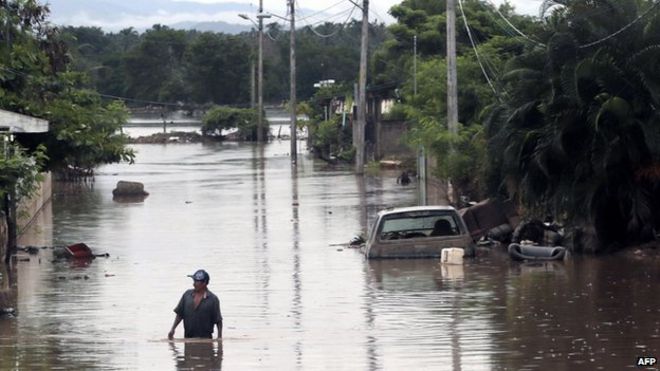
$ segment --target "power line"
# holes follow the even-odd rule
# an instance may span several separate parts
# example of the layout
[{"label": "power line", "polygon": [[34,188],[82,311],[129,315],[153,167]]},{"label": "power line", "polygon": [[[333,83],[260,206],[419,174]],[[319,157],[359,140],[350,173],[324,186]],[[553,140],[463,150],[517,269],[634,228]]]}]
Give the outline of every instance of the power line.
[{"label": "power line", "polygon": [[377,17],[375,18],[379,19],[384,22],[385,20],[385,18],[380,15],[374,8],[375,7],[370,7],[369,9],[370,13],[372,13]]},{"label": "power line", "polygon": [[[323,17],[324,18],[320,20],[312,23],[310,23],[306,20],[312,17],[309,16],[301,18],[296,18],[296,21],[303,21],[309,26],[314,26],[318,24],[326,23],[331,22],[332,19],[340,17],[348,13],[352,14],[355,8],[355,6],[351,6],[353,7],[345,9],[343,11],[336,13],[332,15]],[[299,9],[301,5],[299,5],[297,0],[296,1],[297,5]]]},{"label": "power line", "polygon": [[494,4],[492,0],[488,0],[501,18],[519,35],[528,40],[541,46],[546,46],[546,45],[537,40],[534,39],[530,37],[517,28],[504,14],[502,14],[498,7]]},{"label": "power line", "polygon": [[[343,23],[339,25],[335,31],[329,34],[322,34],[317,31],[313,26],[314,25],[307,24],[312,32],[319,37],[323,38],[327,38],[332,37],[338,34],[348,23],[352,17],[354,11],[355,11],[356,7],[354,5],[350,10],[350,11],[347,18]],[[327,20],[323,21],[327,23]]]},{"label": "power line", "polygon": [[459,5],[464,23],[465,27],[473,49],[477,58],[477,60],[483,74],[496,97],[498,97],[498,93],[494,86],[485,69],[478,51],[473,38],[471,30],[467,21],[463,6],[463,1],[459,0]]},{"label": "power line", "polygon": [[277,39],[278,39],[280,35],[279,34],[277,38],[272,36],[270,33],[270,31],[265,31],[265,34],[273,41],[277,41]]},{"label": "power line", "polygon": [[[342,0],[324,9],[308,15],[298,18],[298,21],[303,21],[307,19],[323,13],[345,2],[347,0]],[[298,5],[299,10],[300,9],[300,5]]]},{"label": "power line", "polygon": [[[141,103],[145,103],[157,105],[168,106],[181,106],[177,103],[165,102],[152,101],[118,96],[99,93],[100,92],[90,89],[88,90],[93,91],[101,97],[104,98],[116,99],[125,101],[129,101]],[[2,70],[16,74],[25,77],[29,79],[34,79],[35,77],[33,75],[20,71],[11,68],[0,66],[0,70]]]},{"label": "power line", "polygon": [[625,31],[643,18],[647,15],[659,5],[660,5],[660,1],[657,1],[645,12],[640,15],[635,19],[617,31],[605,37],[590,43],[579,46],[579,48],[588,48],[597,45],[615,37]]}]

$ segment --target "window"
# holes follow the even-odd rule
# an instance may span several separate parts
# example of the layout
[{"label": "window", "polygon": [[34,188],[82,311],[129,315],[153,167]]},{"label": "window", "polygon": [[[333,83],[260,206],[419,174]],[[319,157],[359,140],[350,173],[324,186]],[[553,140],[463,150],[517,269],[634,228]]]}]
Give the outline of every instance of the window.
[{"label": "window", "polygon": [[432,237],[458,235],[460,230],[456,217],[456,213],[452,211],[417,211],[387,215],[381,221],[379,231],[379,238],[382,240],[405,239],[409,238]]}]

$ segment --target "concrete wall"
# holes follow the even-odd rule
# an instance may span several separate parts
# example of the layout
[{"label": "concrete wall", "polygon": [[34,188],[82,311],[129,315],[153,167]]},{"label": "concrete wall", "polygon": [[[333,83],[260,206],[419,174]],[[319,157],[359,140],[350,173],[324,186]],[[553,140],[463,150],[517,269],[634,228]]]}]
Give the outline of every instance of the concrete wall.
[{"label": "concrete wall", "polygon": [[442,180],[432,175],[433,171],[437,166],[437,160],[427,154],[427,205],[449,205],[450,203],[448,184],[447,180]]},{"label": "concrete wall", "polygon": [[448,196],[447,188],[447,181],[443,181],[435,177],[429,176],[427,183],[427,204],[432,205],[449,205],[450,203]]},{"label": "concrete wall", "polygon": [[[0,213],[0,310],[7,308],[16,308],[16,292],[17,288],[15,282],[15,265],[8,265],[4,264],[5,251],[7,243],[7,227],[5,215]],[[17,209],[18,219],[18,234],[20,235],[21,231],[26,229],[34,219],[40,212],[42,208],[50,202],[52,195],[52,178],[51,173],[44,173],[44,179],[39,185],[34,197],[19,204]]]},{"label": "concrete wall", "polygon": [[376,159],[382,159],[388,157],[414,157],[416,152],[404,143],[403,138],[407,134],[409,126],[405,121],[388,121],[382,120],[377,123]]},{"label": "concrete wall", "polygon": [[1,265],[4,261],[5,254],[6,250],[7,240],[8,235],[6,219],[4,213],[0,212],[0,263]]},{"label": "concrete wall", "polygon": [[52,195],[52,174],[49,172],[43,174],[44,180],[39,184],[34,196],[30,199],[27,199],[20,202],[17,208],[18,222],[17,220],[18,231],[18,235],[28,227],[45,204],[51,201]]},{"label": "concrete wall", "polygon": [[4,264],[5,250],[7,242],[7,229],[6,220],[1,213],[2,217],[0,217],[0,296],[0,316],[3,309],[16,307],[16,288],[11,279],[12,275],[11,274],[12,267],[8,265]]},{"label": "concrete wall", "polygon": [[[21,201],[17,207],[17,214],[18,218],[17,225],[17,234],[20,237],[22,231],[26,230],[34,220],[44,206],[51,201],[52,195],[52,175],[50,172],[42,174],[44,178],[37,187],[35,194],[32,198]],[[7,231],[6,218],[4,214],[0,212],[0,256],[4,259],[7,240]]]}]

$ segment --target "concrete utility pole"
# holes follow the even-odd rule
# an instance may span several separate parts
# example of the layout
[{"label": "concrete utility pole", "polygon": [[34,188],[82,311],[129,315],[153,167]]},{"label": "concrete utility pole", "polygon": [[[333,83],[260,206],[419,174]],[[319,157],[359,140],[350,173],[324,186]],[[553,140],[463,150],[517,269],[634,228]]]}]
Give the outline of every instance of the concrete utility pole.
[{"label": "concrete utility pole", "polygon": [[[449,133],[453,135],[458,135],[458,109],[457,86],[457,70],[456,47],[456,37],[455,24],[456,20],[455,5],[455,0],[447,0],[447,64],[447,124]],[[447,186],[447,199],[451,204],[455,201],[454,193],[451,179],[448,179]]]},{"label": "concrete utility pole", "polygon": [[[264,109],[263,108],[263,18],[269,18],[272,16],[268,14],[263,14],[263,0],[260,0],[259,8],[259,12],[257,15],[258,23],[256,23],[251,18],[244,14],[239,14],[240,17],[251,22],[256,25],[258,32],[258,75],[257,79],[258,101],[257,108],[258,112],[257,133],[257,142],[264,142],[263,133],[263,125],[264,121],[263,114]],[[254,108],[254,92],[255,88],[254,75],[254,62],[251,65],[251,100],[252,108]]]},{"label": "concrete utility pole", "polygon": [[417,92],[417,35],[414,35],[413,38],[413,94],[416,98]]},{"label": "concrete utility pole", "polygon": [[261,144],[264,140],[263,133],[264,120],[263,115],[264,106],[263,108],[263,17],[264,19],[263,10],[263,0],[259,0],[259,12],[257,16],[258,20],[258,108],[257,142]]},{"label": "concrete utility pole", "polygon": [[297,162],[297,124],[296,85],[296,66],[295,43],[295,0],[288,0],[290,8],[290,14],[291,18],[290,23],[290,99],[291,121],[290,125],[291,149],[291,161],[294,166]]},{"label": "concrete utility pole", "polygon": [[357,174],[363,174],[365,161],[365,139],[366,117],[366,85],[367,63],[368,35],[368,14],[369,0],[363,0],[362,13],[363,11],[362,24],[361,48],[359,76],[357,116],[356,128],[354,131],[355,135],[353,139],[353,143],[356,150],[355,165],[355,170]]},{"label": "concrete utility pole", "polygon": [[[419,197],[418,204],[422,206],[427,204],[427,179],[426,172],[427,168],[426,163],[426,155],[424,146],[420,145],[418,149],[418,155],[417,164]],[[417,94],[417,35],[414,35],[413,40],[413,94],[415,98]]]},{"label": "concrete utility pole", "polygon": [[256,96],[255,92],[256,88],[255,69],[254,62],[253,60],[250,65],[250,85],[251,89],[250,90],[251,106],[249,106],[253,109],[256,108]]},{"label": "concrete utility pole", "polygon": [[446,24],[447,40],[447,123],[449,132],[455,135],[458,131],[458,109],[457,86],[457,69],[456,46],[456,33],[455,24],[456,20],[455,5],[455,0],[447,0],[447,20]]}]

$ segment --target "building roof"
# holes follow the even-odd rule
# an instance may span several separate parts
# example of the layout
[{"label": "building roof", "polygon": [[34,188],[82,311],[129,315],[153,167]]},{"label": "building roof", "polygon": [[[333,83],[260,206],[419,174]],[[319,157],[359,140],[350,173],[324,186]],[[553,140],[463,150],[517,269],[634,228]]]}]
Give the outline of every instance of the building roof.
[{"label": "building roof", "polygon": [[0,110],[0,132],[21,133],[42,133],[48,131],[48,121],[4,110]]}]

